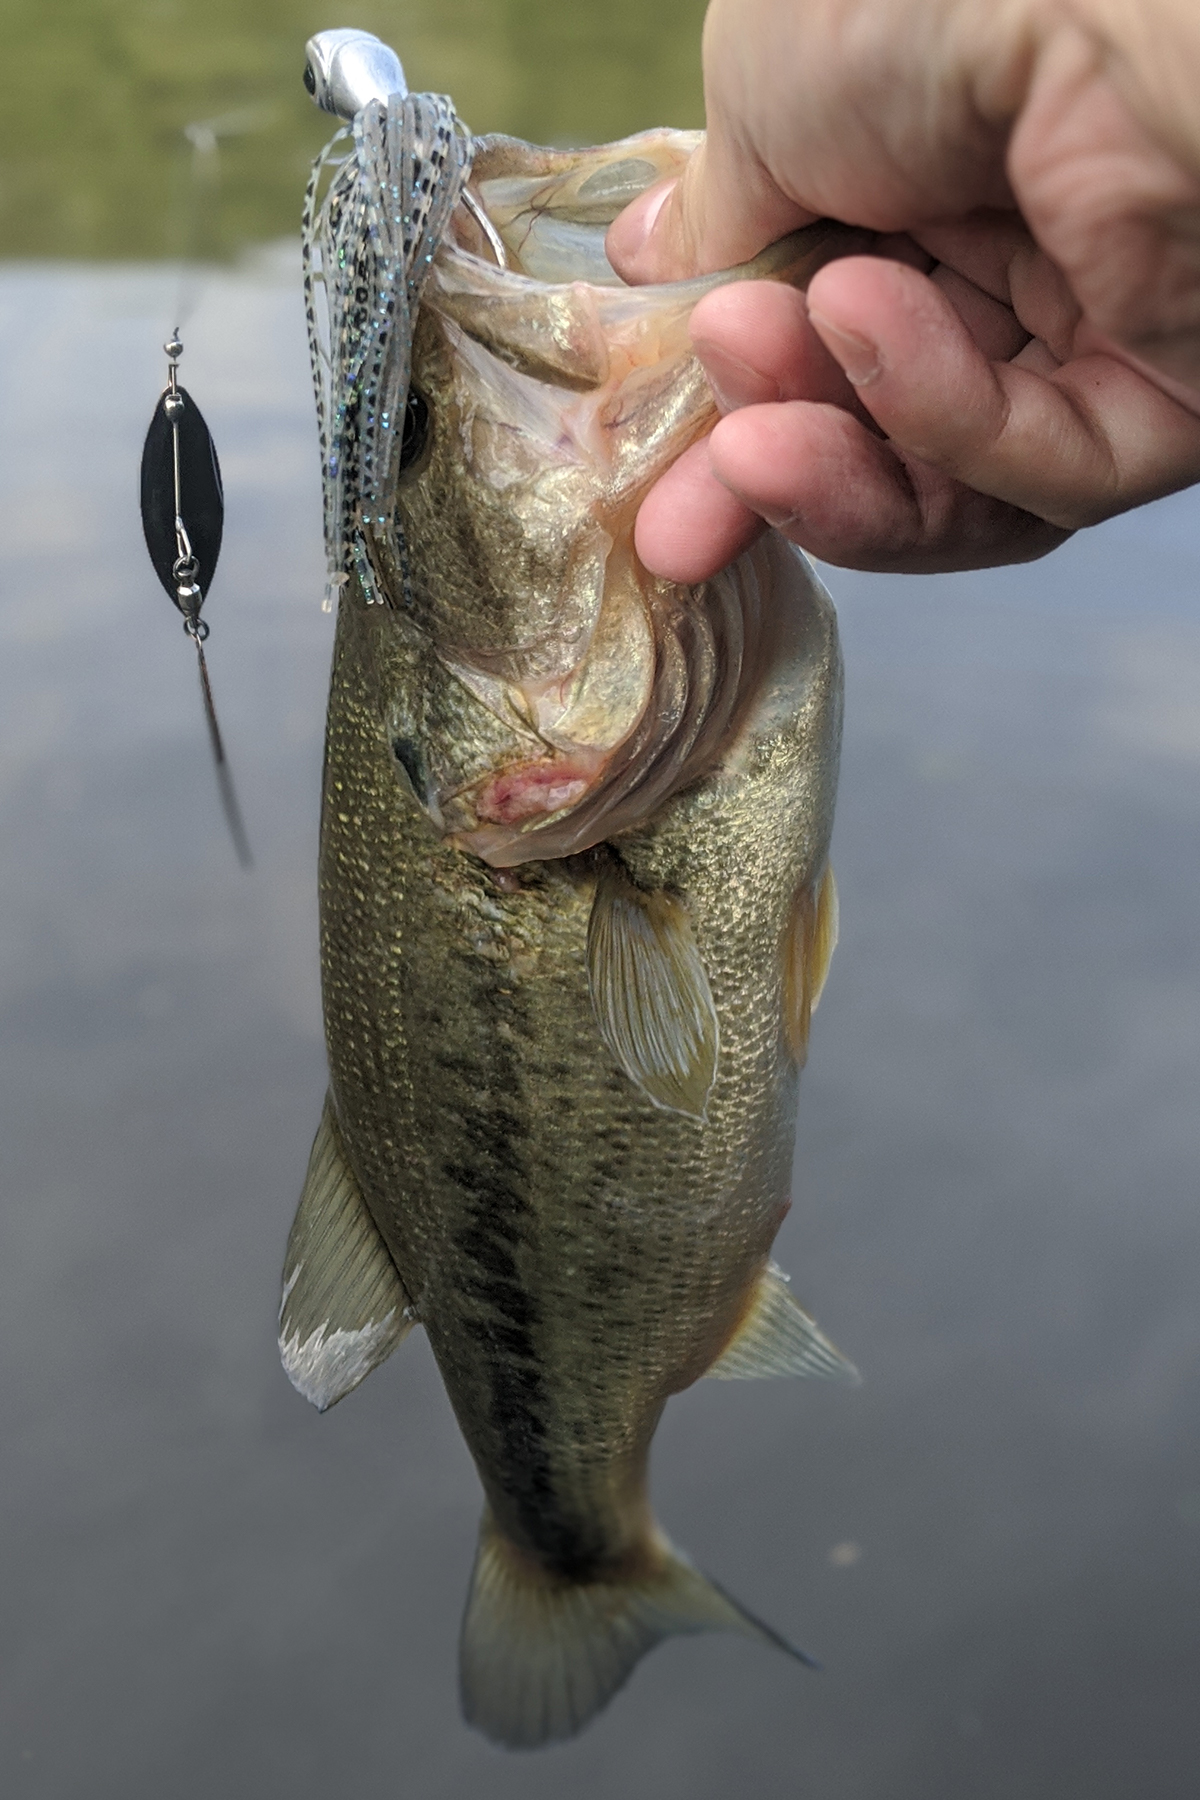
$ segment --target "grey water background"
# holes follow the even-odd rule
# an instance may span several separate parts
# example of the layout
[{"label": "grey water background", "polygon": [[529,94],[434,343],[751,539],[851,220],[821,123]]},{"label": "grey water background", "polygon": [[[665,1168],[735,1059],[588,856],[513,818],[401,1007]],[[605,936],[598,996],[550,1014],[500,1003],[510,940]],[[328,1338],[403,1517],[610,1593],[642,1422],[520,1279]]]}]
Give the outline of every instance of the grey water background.
[{"label": "grey water background", "polygon": [[654,1500],[669,1532],[735,1593],[825,1659],[819,1676],[732,1637],[674,1641],[653,1653],[606,1715],[577,1743],[529,1758],[495,1752],[458,1720],[454,1648],[479,1511],[479,1489],[421,1334],[324,1419],[286,1385],[273,1345],[279,1264],[323,1090],[314,879],[323,703],[333,622],[320,611],[319,494],[295,248],[289,242],[206,277],[189,328],[184,373],[222,448],[229,506],[226,548],[209,603],[212,675],[258,864],[238,871],[220,819],[189,646],[145,559],[135,507],[136,466],[176,295],[168,268],[37,264],[0,268],[0,845],[0,1481],[0,1794],[18,1800],[354,1800],[358,1797],[717,1800],[739,1791],[820,1800],[1191,1800],[1200,1784],[1200,494],[1183,495],[1083,535],[1042,565],[928,580],[831,575],[847,649],[847,728],[836,840],[844,929],[803,1080],[794,1207],[778,1247],[800,1293],[867,1375],[858,1393],[801,1383],[702,1383],[670,1405],[654,1449]]}]

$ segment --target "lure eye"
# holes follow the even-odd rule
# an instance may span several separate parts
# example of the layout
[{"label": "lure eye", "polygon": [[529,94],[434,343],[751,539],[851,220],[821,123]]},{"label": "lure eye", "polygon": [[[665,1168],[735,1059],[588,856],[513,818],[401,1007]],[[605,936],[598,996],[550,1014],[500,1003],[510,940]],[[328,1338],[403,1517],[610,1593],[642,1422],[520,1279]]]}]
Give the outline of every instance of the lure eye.
[{"label": "lure eye", "polygon": [[316,91],[316,76],[310,60],[305,66],[303,79],[305,89],[309,95],[315,97]]},{"label": "lure eye", "polygon": [[421,393],[414,387],[410,386],[406,405],[398,471],[403,474],[419,460],[427,443],[430,422],[429,407]]}]

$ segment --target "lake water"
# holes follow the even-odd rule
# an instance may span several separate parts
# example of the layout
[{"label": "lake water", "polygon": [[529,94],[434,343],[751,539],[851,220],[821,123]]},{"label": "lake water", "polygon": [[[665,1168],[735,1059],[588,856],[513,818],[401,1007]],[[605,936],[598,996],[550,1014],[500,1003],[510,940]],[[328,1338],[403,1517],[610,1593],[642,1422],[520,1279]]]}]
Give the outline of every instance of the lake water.
[{"label": "lake water", "polygon": [[735,1639],[682,1640],[659,1649],[584,1739],[530,1760],[495,1753],[458,1721],[454,1646],[479,1509],[478,1485],[420,1337],[325,1419],[294,1395],[277,1366],[273,1331],[279,1261],[323,1092],[314,881],[322,712],[332,621],[321,612],[318,489],[294,247],[207,281],[190,326],[185,374],[222,447],[229,503],[227,547],[210,600],[212,673],[258,862],[249,876],[235,866],[216,803],[190,649],[144,558],[134,500],[139,441],[158,386],[174,278],[155,268],[10,267],[0,278],[6,431],[1,463],[0,988],[5,1658],[0,1790],[23,1800],[205,1800],[217,1791],[267,1800],[387,1791],[433,1797],[655,1794],[665,1800],[718,1800],[744,1788],[830,1800],[1190,1798],[1200,1773],[1200,1309],[1200,598],[1200,503],[1187,495],[1091,532],[1033,569],[925,580],[831,576],[847,643],[848,731],[835,847],[845,922],[802,1093],[795,1207],[780,1240],[781,1262],[868,1379],[859,1393],[802,1384],[703,1384],[671,1405],[655,1446],[655,1501],[671,1533],[736,1593],[824,1658],[817,1676]]},{"label": "lake water", "polygon": [[206,277],[194,296],[183,372],[221,447],[229,506],[226,545],[208,607],[212,676],[257,860],[237,869],[217,807],[190,648],[146,561],[136,510],[136,469],[176,302],[175,274],[156,265],[13,263],[0,267],[0,843],[0,1437],[4,1450],[0,1792],[17,1800],[301,1800],[386,1793],[432,1800],[724,1800],[738,1792],[850,1800],[1193,1800],[1200,1773],[1200,495],[1184,495],[1091,532],[1033,568],[922,580],[830,574],[847,652],[847,733],[835,848],[844,923],[801,1094],[795,1204],[778,1248],[799,1292],[866,1375],[858,1393],[805,1383],[701,1384],[671,1404],[654,1447],[654,1501],[669,1532],[738,1596],[824,1660],[817,1675],[732,1637],[667,1643],[583,1739],[531,1758],[497,1753],[458,1720],[454,1648],[479,1515],[479,1487],[421,1335],[324,1419],[287,1386],[273,1343],[279,1265],[323,1091],[314,875],[323,705],[333,622],[320,611],[319,493],[295,247],[289,240]]}]

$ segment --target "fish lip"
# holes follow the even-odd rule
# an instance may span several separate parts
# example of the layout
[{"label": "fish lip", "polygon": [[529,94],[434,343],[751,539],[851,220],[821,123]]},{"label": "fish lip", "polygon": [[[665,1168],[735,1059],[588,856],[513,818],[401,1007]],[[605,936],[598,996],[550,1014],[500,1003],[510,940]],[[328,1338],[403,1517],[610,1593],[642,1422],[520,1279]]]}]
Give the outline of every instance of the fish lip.
[{"label": "fish lip", "polygon": [[[548,745],[549,754],[490,770],[453,790],[437,795],[437,803],[443,817],[454,811],[466,816],[460,825],[450,825],[453,842],[474,850],[473,839],[482,834],[485,839],[497,831],[517,836],[564,818],[584,802],[602,780],[612,753],[581,749],[563,753]],[[538,804],[539,797],[554,798],[554,804]]]},{"label": "fish lip", "polygon": [[483,276],[478,297],[485,298],[497,285],[552,299],[583,289],[597,296],[618,300],[624,305],[653,310],[662,305],[664,296],[683,303],[693,294],[697,301],[711,288],[737,277],[735,268],[669,282],[628,285],[601,284],[581,278],[552,282],[508,267],[502,268],[494,261],[479,255],[464,246],[445,240],[439,250],[433,265],[435,276],[439,265],[450,267],[461,265],[464,272]]},{"label": "fish lip", "polygon": [[583,288],[601,304],[652,311],[667,303],[694,304],[711,289],[740,280],[768,278],[774,273],[786,280],[783,271],[807,247],[818,251],[823,241],[841,246],[836,255],[854,254],[854,244],[859,238],[864,249],[878,240],[878,232],[850,227],[834,219],[819,219],[810,225],[797,228],[746,261],[715,271],[665,282],[637,284],[591,282],[582,277],[553,282],[495,263],[447,237],[443,240],[430,270],[435,281],[440,270],[455,269],[480,280],[476,298],[491,298],[497,286],[554,301]]},{"label": "fish lip", "polygon": [[[727,269],[670,282],[633,286],[604,284],[581,278],[552,282],[505,267],[445,237],[431,267],[425,301],[442,320],[453,323],[474,343],[546,386],[588,394],[604,389],[611,377],[608,347],[609,328],[635,335],[677,322],[683,359],[694,357],[685,324],[696,304],[714,289],[742,280],[775,279],[804,290],[819,267],[840,256],[869,251],[878,234],[823,220],[786,236],[751,260]],[[506,326],[505,314],[534,310],[544,324],[536,349],[527,333]],[[716,418],[715,401],[700,430],[709,428]],[[561,335],[570,319],[569,340]]]}]

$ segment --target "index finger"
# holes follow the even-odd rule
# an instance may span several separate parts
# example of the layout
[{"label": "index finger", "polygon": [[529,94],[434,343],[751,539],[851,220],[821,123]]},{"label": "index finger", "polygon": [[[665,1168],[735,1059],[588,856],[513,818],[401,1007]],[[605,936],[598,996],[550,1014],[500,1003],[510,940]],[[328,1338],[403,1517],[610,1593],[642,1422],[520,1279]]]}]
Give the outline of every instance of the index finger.
[{"label": "index finger", "polygon": [[897,446],[968,485],[1067,529],[1089,524],[1200,479],[1200,420],[1125,363],[1103,354],[1081,356],[1046,374],[983,356],[951,305],[932,282],[909,268],[868,258],[849,258],[823,268],[809,289],[809,313],[814,325],[856,386],[860,400]]}]

